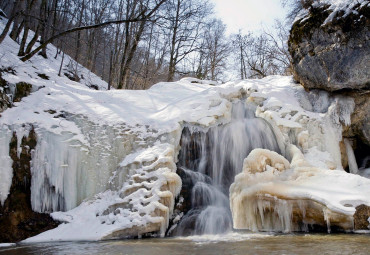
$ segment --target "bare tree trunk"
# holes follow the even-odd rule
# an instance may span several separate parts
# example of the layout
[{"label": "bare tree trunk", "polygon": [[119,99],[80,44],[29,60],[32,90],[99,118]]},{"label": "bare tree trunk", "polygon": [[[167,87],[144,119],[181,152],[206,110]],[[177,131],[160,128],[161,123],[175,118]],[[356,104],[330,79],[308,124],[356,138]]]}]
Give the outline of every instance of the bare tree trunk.
[{"label": "bare tree trunk", "polygon": [[[47,0],[42,0],[41,3],[40,10],[40,14],[41,24],[40,31],[41,37],[40,44],[44,44],[46,41],[47,34],[46,33],[47,29],[46,27],[47,23],[46,19],[47,7]],[[46,47],[47,45],[41,49],[40,55],[44,57],[45,58],[47,58]]]},{"label": "bare tree trunk", "polygon": [[112,89],[111,88],[112,79],[113,63],[113,51],[111,51],[110,58],[109,67],[109,71],[108,86],[108,90]]},{"label": "bare tree trunk", "polygon": [[25,49],[28,37],[29,27],[30,18],[29,15],[32,9],[35,0],[27,0],[26,3],[24,22],[24,30],[22,39],[20,45],[18,53],[18,56],[23,56],[25,53]]},{"label": "bare tree trunk", "polygon": [[5,38],[9,31],[11,25],[14,20],[18,18],[18,17],[21,13],[20,12],[21,0],[16,0],[14,4],[13,8],[7,23],[1,35],[0,36],[0,45]]},{"label": "bare tree trunk", "polygon": [[14,10],[14,14],[16,13],[20,14],[19,15],[15,15],[12,29],[10,33],[10,36],[15,42],[18,36],[20,32],[18,31],[21,29],[21,25],[23,17],[23,15],[20,15],[22,11],[23,10],[23,6],[24,0],[18,0],[14,5],[14,7],[12,13]]},{"label": "bare tree trunk", "polygon": [[53,41],[54,40],[71,33],[79,31],[91,29],[100,28],[113,24],[132,23],[146,21],[151,17],[166,0],[161,0],[150,12],[146,14],[145,12],[146,10],[140,13],[137,17],[132,19],[108,21],[101,23],[87,26],[77,27],[72,28],[59,33],[51,37],[34,50],[20,59],[23,61],[27,61],[32,57],[38,52],[47,46],[47,44]]},{"label": "bare tree trunk", "polygon": [[63,52],[60,66],[58,74],[58,76],[61,76],[61,73],[63,65],[64,59],[64,54],[66,53]]},{"label": "bare tree trunk", "polygon": [[129,82],[130,68],[131,64],[138,45],[145,27],[146,22],[144,21],[142,22],[140,22],[139,28],[136,34],[131,48],[128,54],[122,73],[123,82],[123,86],[126,88],[128,88],[132,89],[132,87],[129,87],[128,80]]},{"label": "bare tree trunk", "polygon": [[176,49],[176,44],[178,25],[179,21],[180,9],[181,1],[179,0],[177,2],[176,9],[176,13],[174,25],[172,31],[172,36],[170,52],[170,59],[168,72],[168,76],[167,81],[173,81],[176,69],[176,64],[177,60],[175,56]]},{"label": "bare tree trunk", "polygon": [[25,51],[25,54],[29,54],[31,52],[32,48],[35,44],[36,43],[39,36],[40,26],[40,24],[38,24],[38,25],[35,32],[33,37],[29,43],[28,44]]},{"label": "bare tree trunk", "polygon": [[[77,63],[79,61],[79,57],[81,44],[81,31],[78,31],[77,34],[76,49],[75,54],[75,58],[74,58]],[[79,18],[77,26],[80,27],[82,24],[82,20],[85,7],[85,1],[83,0],[81,4],[82,4],[80,11]]]},{"label": "bare tree trunk", "polygon": [[8,19],[8,21],[1,35],[0,36],[0,44],[2,43],[9,31],[11,25],[13,21],[16,17],[17,16],[13,15]]}]

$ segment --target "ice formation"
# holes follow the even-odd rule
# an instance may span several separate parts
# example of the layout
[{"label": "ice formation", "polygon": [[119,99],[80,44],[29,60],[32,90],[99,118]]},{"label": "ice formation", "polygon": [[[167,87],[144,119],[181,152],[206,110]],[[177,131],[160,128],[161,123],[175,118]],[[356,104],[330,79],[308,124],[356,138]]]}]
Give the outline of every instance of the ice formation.
[{"label": "ice formation", "polygon": [[349,169],[352,174],[358,174],[358,167],[354,153],[352,146],[350,142],[347,138],[346,138],[342,140],[344,140],[345,148],[346,146],[346,151],[348,159]]},{"label": "ice formation", "polygon": [[110,183],[113,184],[123,177],[127,177],[126,181],[122,184],[120,189],[115,191],[109,190],[98,194],[91,200],[85,201],[76,208],[66,212],[55,212],[51,214],[53,218],[65,222],[55,229],[43,233],[35,237],[28,239],[28,242],[66,240],[90,240],[111,239],[138,236],[151,232],[155,233],[159,231],[160,235],[163,236],[168,226],[168,220],[172,212],[175,196],[179,193],[181,186],[181,180],[176,173],[176,166],[174,163],[175,152],[174,147],[165,143],[150,147],[129,155],[119,164],[119,168],[113,173]]},{"label": "ice formation", "polygon": [[[179,157],[178,167],[183,171],[188,184],[191,188],[189,196],[191,201],[191,209],[186,212],[181,212],[181,219],[171,234],[178,235],[201,234],[217,234],[224,233],[232,229],[232,223],[228,197],[228,189],[235,175],[241,171],[244,158],[255,148],[264,148],[277,151],[280,151],[274,133],[269,125],[265,120],[255,117],[255,105],[245,102],[244,98],[233,103],[230,122],[226,124],[213,127],[206,130],[200,130],[193,126],[192,128],[187,127],[183,132],[181,140],[181,149]],[[188,228],[194,225],[193,229]]]},{"label": "ice formation", "polygon": [[[337,170],[330,171],[326,169],[341,169],[341,155],[339,145],[342,125],[348,124],[354,103],[351,98],[331,97],[321,92],[308,93],[290,77],[273,76],[258,80],[237,81],[221,84],[189,78],[171,83],[159,83],[144,91],[104,91],[106,83],[80,66],[85,78],[80,84],[58,75],[60,59],[45,59],[36,55],[32,61],[21,62],[17,56],[17,47],[11,39],[5,38],[0,48],[1,65],[15,67],[16,75],[4,72],[2,76],[10,85],[21,81],[31,83],[33,87],[33,93],[2,113],[0,119],[0,202],[4,203],[8,195],[12,178],[12,161],[9,156],[9,143],[14,131],[20,142],[33,126],[37,136],[37,147],[32,153],[31,170],[32,174],[31,199],[33,211],[52,212],[51,216],[64,222],[59,227],[33,238],[28,241],[73,240],[94,240],[144,235],[150,233],[164,236],[174,205],[174,199],[181,189],[181,181],[176,172],[176,164],[179,160],[180,142],[182,130],[186,127],[194,133],[200,130],[214,144],[208,145],[200,139],[201,160],[191,168],[212,178],[212,184],[201,180],[193,192],[204,195],[208,200],[207,209],[200,212],[199,228],[206,233],[217,232],[212,225],[227,208],[227,190],[235,175],[241,171],[243,160],[252,149],[261,147],[279,152],[286,160],[276,156],[277,161],[271,159],[272,154],[263,152],[267,171],[246,174],[261,182],[250,189],[269,184],[264,180],[277,178],[286,196],[293,194],[310,194],[329,210],[325,217],[332,223],[334,217],[330,214],[338,211],[347,216],[354,212],[355,201],[370,204],[366,179]],[[289,149],[292,143],[304,153],[295,160]],[[289,229],[287,213],[280,216],[284,222],[277,229]],[[205,171],[204,162],[211,162],[215,167],[210,171]],[[248,114],[234,105],[239,101],[243,107],[250,107]],[[312,187],[330,187],[330,192],[319,192]],[[50,79],[46,81],[40,78],[36,73],[47,73]],[[56,55],[56,48],[49,44],[49,55]],[[101,90],[97,91],[87,88],[89,84],[96,84]],[[251,192],[240,182],[238,188],[244,192]],[[214,194],[222,194],[222,200],[215,199]],[[230,152],[228,157],[221,157],[224,151]],[[255,205],[249,204],[253,216],[254,212]],[[261,132],[266,137],[275,139],[260,139]],[[253,146],[245,147],[247,139]],[[210,226],[207,219],[215,219]],[[232,201],[240,196],[234,193]],[[326,183],[338,182],[335,186]],[[337,191],[344,200],[338,198]],[[296,185],[291,188],[287,183]],[[304,165],[295,166],[299,162]]]},{"label": "ice formation", "polygon": [[361,204],[369,204],[370,190],[370,180],[356,175],[350,175],[340,170],[331,170],[314,167],[307,162],[299,149],[295,145],[290,145],[289,150],[292,159],[290,163],[282,156],[274,152],[262,149],[257,149],[251,152],[244,162],[243,172],[235,177],[235,181],[230,188],[230,202],[233,219],[234,229],[249,229],[253,231],[280,231],[284,232],[299,231],[308,231],[311,226],[327,226],[328,233],[334,227],[344,230],[353,230],[353,215],[355,211],[355,207]]},{"label": "ice formation", "polygon": [[7,197],[9,193],[11,182],[13,176],[12,165],[12,160],[9,155],[9,145],[11,137],[11,131],[5,127],[4,126],[0,132],[0,163],[1,161],[0,168],[0,202],[2,206]]}]

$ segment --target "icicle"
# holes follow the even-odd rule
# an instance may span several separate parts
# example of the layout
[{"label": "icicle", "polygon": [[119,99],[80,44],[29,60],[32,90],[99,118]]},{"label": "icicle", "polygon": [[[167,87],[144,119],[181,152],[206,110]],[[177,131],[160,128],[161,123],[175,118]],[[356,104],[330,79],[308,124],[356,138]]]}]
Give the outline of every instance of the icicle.
[{"label": "icicle", "polygon": [[4,203],[9,193],[10,188],[11,186],[13,174],[12,164],[13,162],[9,155],[9,144],[11,140],[12,136],[12,132],[9,130],[7,126],[3,126],[0,130],[0,202],[2,206]]},{"label": "icicle", "polygon": [[346,148],[346,152],[347,154],[349,167],[350,173],[354,174],[358,174],[358,167],[354,153],[353,149],[349,140],[350,139],[344,138],[344,141],[343,139]]},{"label": "icicle", "polygon": [[78,135],[68,132],[64,132],[57,134],[41,129],[36,129],[38,140],[31,164],[32,181],[31,188],[31,200],[32,208],[38,212],[42,212],[63,210],[69,210],[77,206],[85,199],[105,190],[109,187],[111,188],[118,187],[125,181],[126,175],[117,183],[109,182],[110,178],[122,159],[133,150],[133,146],[136,138],[133,134],[121,134],[119,127],[103,126],[95,125],[87,120],[78,116],[68,116],[68,120],[76,124],[81,133]]},{"label": "icicle", "polygon": [[323,208],[323,211],[324,219],[326,222],[327,228],[327,232],[330,233],[331,233],[331,228],[330,217],[330,213],[328,209],[327,208]]}]

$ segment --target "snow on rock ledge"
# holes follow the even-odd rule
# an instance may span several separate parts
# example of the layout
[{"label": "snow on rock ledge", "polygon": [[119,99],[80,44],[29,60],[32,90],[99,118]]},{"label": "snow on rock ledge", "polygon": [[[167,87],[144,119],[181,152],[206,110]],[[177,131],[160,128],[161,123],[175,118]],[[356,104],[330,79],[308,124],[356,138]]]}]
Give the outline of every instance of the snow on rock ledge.
[{"label": "snow on rock ledge", "polygon": [[92,240],[111,239],[138,236],[152,232],[157,234],[158,230],[163,237],[168,225],[168,220],[172,212],[175,197],[179,194],[181,187],[181,180],[176,171],[174,147],[168,144],[159,144],[152,147],[148,148],[127,156],[113,176],[111,182],[119,176],[118,172],[126,173],[129,177],[120,190],[116,191],[107,191],[96,195],[93,199],[84,202],[76,208],[66,212],[57,212],[50,214],[54,219],[65,222],[55,229],[43,233],[35,237],[29,238],[25,242],[55,241],[62,240]]},{"label": "snow on rock ledge", "polygon": [[370,180],[365,178],[338,170],[331,170],[314,167],[305,160],[303,155],[296,146],[292,145],[288,147],[292,158],[290,165],[284,157],[274,152],[262,149],[257,149],[251,152],[244,162],[243,172],[235,177],[235,181],[230,188],[230,203],[232,212],[234,229],[248,229],[254,231],[280,231],[284,232],[299,231],[306,231],[314,225],[327,228],[328,232],[334,227],[343,230],[354,230],[353,216],[358,205],[363,204],[370,205]]}]

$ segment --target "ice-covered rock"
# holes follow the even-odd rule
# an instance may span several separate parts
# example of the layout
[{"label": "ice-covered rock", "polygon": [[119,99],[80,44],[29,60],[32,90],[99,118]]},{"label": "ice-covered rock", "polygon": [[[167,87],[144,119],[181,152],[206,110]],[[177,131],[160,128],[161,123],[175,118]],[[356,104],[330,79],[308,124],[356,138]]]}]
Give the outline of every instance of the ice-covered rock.
[{"label": "ice-covered rock", "polygon": [[307,231],[318,226],[325,228],[330,232],[333,227],[342,230],[354,230],[354,214],[358,205],[363,204],[370,205],[370,180],[365,178],[338,170],[331,170],[315,167],[308,163],[299,149],[292,144],[289,148],[292,160],[289,164],[284,157],[268,150],[256,149],[244,160],[243,172],[235,177],[235,181],[230,188],[230,202],[233,219],[234,229],[248,229],[254,231],[281,231],[285,232],[298,231]]},{"label": "ice-covered rock", "polygon": [[108,190],[97,195],[93,198],[80,204],[79,206],[66,212],[56,212],[51,214],[54,219],[65,222],[55,229],[43,233],[37,236],[26,240],[26,242],[52,241],[63,240],[94,240],[124,238],[139,236],[152,233],[164,236],[174,205],[174,200],[181,188],[181,178],[176,174],[175,155],[174,147],[166,143],[156,145],[129,155],[120,163],[120,167],[113,173],[110,183],[114,184],[124,177],[125,181],[118,190]]}]

